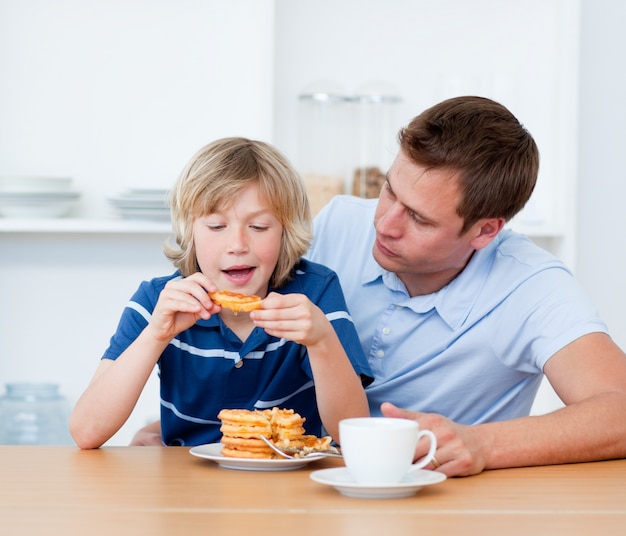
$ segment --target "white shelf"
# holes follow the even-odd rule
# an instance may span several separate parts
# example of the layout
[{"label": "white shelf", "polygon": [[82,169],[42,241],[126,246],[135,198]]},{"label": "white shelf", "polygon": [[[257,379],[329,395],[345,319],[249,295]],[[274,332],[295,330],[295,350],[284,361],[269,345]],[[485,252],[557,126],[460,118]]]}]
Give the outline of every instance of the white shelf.
[{"label": "white shelf", "polygon": [[103,234],[111,233],[144,234],[172,234],[171,223],[166,221],[119,219],[93,219],[71,218],[41,219],[0,218],[0,233],[80,233]]},{"label": "white shelf", "polygon": [[[171,223],[166,221],[123,219],[95,219],[73,218],[33,219],[10,218],[0,218],[0,233],[84,233],[95,234],[99,233],[158,234],[172,234]],[[512,224],[512,228],[521,233],[531,237],[558,238],[563,236],[563,229],[555,226]]]}]

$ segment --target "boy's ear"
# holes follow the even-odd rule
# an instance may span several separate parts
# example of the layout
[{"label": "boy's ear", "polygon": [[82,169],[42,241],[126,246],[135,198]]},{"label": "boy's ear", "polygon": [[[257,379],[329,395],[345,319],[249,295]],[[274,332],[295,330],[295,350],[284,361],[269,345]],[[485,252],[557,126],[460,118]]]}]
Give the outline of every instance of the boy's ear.
[{"label": "boy's ear", "polygon": [[503,227],[505,223],[504,218],[490,218],[480,220],[476,223],[473,229],[474,238],[471,241],[471,245],[475,250],[479,250],[487,246],[497,235]]}]

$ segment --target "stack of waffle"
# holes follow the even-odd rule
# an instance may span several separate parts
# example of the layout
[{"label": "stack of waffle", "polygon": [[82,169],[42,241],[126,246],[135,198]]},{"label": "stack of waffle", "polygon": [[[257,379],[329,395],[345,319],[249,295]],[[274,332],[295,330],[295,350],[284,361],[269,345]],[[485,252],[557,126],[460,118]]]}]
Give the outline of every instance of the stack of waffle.
[{"label": "stack of waffle", "polygon": [[330,437],[320,439],[315,436],[307,436],[303,426],[305,419],[293,410],[275,408],[265,410],[222,409],[217,417],[223,422],[220,429],[223,435],[222,440],[222,456],[242,458],[275,458],[279,456],[258,437],[262,436],[272,441],[278,448],[287,449],[300,449],[314,445],[330,445]]}]

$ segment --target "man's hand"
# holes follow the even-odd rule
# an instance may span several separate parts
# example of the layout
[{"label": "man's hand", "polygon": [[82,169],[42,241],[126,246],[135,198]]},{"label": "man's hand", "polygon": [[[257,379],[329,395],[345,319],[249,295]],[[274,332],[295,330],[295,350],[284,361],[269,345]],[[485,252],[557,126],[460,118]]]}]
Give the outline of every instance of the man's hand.
[{"label": "man's hand", "polygon": [[[480,437],[480,428],[457,424],[449,419],[437,414],[415,412],[399,408],[390,403],[386,402],[381,405],[381,411],[385,417],[403,418],[417,421],[420,429],[427,429],[432,431],[437,438],[437,449],[435,453],[436,463],[427,465],[429,469],[440,471],[450,477],[457,476],[468,476],[478,474],[486,468],[486,459],[485,452],[482,446],[484,438]],[[416,449],[414,460],[419,460],[428,453],[428,439],[422,439]]]}]

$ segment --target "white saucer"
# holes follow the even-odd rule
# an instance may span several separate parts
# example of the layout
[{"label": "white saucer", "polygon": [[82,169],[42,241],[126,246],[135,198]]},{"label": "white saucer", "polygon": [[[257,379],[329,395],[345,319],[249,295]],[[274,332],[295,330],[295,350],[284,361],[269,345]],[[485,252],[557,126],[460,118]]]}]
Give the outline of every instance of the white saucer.
[{"label": "white saucer", "polygon": [[225,468],[231,469],[255,471],[280,471],[296,469],[303,467],[312,462],[322,459],[325,456],[319,455],[311,455],[301,458],[288,459],[284,458],[270,459],[236,458],[226,457],[221,455],[222,443],[213,443],[194,447],[189,450],[192,455],[216,462],[221,466]]},{"label": "white saucer", "polygon": [[439,472],[424,470],[415,470],[409,473],[400,483],[391,485],[367,484],[359,484],[354,481],[345,467],[317,470],[310,474],[310,478],[319,483],[332,486],[345,496],[357,498],[375,498],[379,499],[408,497],[414,494],[420,489],[425,486],[439,483],[446,480],[446,475]]}]

